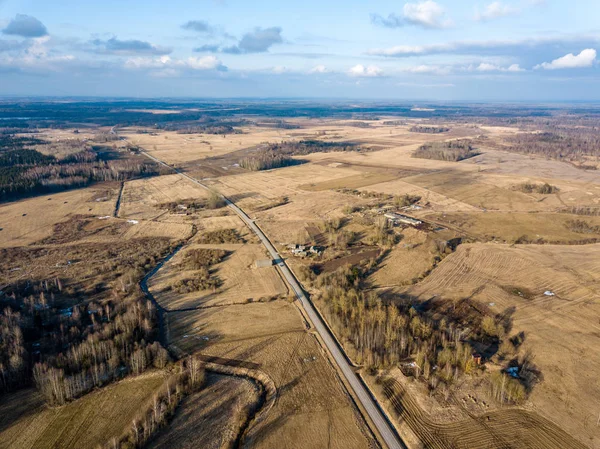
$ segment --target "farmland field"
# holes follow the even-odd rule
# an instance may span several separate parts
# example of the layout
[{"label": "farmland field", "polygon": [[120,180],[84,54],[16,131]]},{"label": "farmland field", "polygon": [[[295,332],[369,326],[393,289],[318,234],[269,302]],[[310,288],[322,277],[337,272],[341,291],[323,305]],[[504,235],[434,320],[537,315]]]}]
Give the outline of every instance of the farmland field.
[{"label": "farmland field", "polygon": [[[471,106],[464,109],[407,108],[396,114],[383,104],[363,115],[351,105],[307,111],[298,103],[292,113],[283,102],[257,115],[254,102],[212,111],[190,105],[125,103],[98,114],[119,114],[119,123],[41,123],[21,133],[6,131],[9,152],[18,151],[18,172],[26,181],[0,207],[0,448],[106,447],[132,429],[132,422],[148,410],[156,417],[161,407],[152,402],[168,374],[186,382],[194,369],[206,369],[206,384],[183,398],[158,428],[143,431],[149,447],[341,448],[382,448],[381,438],[316,331],[272,257],[289,265],[348,357],[409,448],[600,448],[600,383],[600,189],[595,112],[554,109],[524,118],[514,109],[498,107],[502,114],[488,113]],[[242,208],[280,254],[272,256],[226,200]],[[32,141],[40,164],[28,164],[18,140]],[[457,148],[456,140],[473,156],[457,161],[436,150]],[[163,161],[165,166],[144,157],[146,153]],[[59,388],[47,388],[57,375]]]},{"label": "farmland field", "polygon": [[4,398],[0,407],[1,426],[0,437],[0,447],[5,448],[31,449],[60,447],[69,448],[95,447],[120,436],[127,431],[132,420],[137,417],[139,409],[149,404],[153,396],[163,385],[166,378],[164,373],[157,372],[123,381],[90,394],[63,407],[54,409],[46,409],[41,398],[33,390],[26,390]]}]

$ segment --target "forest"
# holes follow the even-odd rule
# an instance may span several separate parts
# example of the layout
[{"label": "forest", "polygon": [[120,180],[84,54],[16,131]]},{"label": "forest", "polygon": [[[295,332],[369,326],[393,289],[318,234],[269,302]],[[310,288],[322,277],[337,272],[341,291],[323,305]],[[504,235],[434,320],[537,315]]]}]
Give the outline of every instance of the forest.
[{"label": "forest", "polygon": [[517,403],[525,399],[540,379],[540,374],[531,361],[531,354],[518,357],[518,346],[508,337],[512,324],[509,316],[495,315],[474,305],[467,299],[451,303],[441,300],[416,303],[406,299],[397,301],[384,300],[373,291],[366,291],[364,283],[368,273],[376,267],[377,262],[372,260],[359,266],[344,266],[334,272],[311,276],[313,285],[320,291],[317,301],[328,321],[342,341],[352,345],[357,363],[363,364],[372,371],[400,366],[404,373],[426,383],[431,392],[439,388],[447,390],[464,376],[474,374],[482,369],[472,354],[479,353],[486,358],[495,356],[504,361],[506,368],[514,367],[519,374],[518,378],[511,377],[504,371],[488,379],[492,394],[503,401]]},{"label": "forest", "polygon": [[421,125],[417,125],[412,127],[408,130],[411,132],[431,134],[436,134],[448,132],[450,131],[450,128],[442,126],[431,126]]},{"label": "forest", "polygon": [[94,388],[123,377],[130,373],[138,374],[151,367],[163,368],[169,360],[168,352],[158,342],[156,309],[143,295],[138,284],[144,274],[172,249],[168,239],[154,238],[115,243],[110,246],[95,244],[86,244],[50,249],[11,248],[0,250],[0,258],[4,261],[0,275],[5,280],[10,274],[9,267],[17,265],[44,264],[47,258],[59,257],[76,261],[86,257],[86,262],[72,264],[69,277],[55,276],[8,282],[3,287],[0,296],[0,394],[34,384],[49,405],[61,405],[84,394]]},{"label": "forest", "polygon": [[472,146],[470,141],[466,140],[455,140],[457,141],[437,142],[427,143],[421,146],[413,153],[412,157],[426,159],[432,159],[446,161],[456,162],[476,156],[479,154]]},{"label": "forest", "polygon": [[253,171],[266,170],[296,165],[304,163],[302,159],[295,159],[291,156],[300,156],[314,153],[331,152],[360,151],[365,150],[356,144],[348,142],[327,142],[316,140],[303,140],[298,142],[288,141],[278,143],[266,144],[258,151],[240,160],[239,163],[240,167]]},{"label": "forest", "polygon": [[[61,144],[69,148],[58,148],[56,143],[51,144],[32,137],[19,137],[8,134],[0,134],[0,201],[10,201],[25,197],[85,186],[101,181],[121,181],[143,176],[159,175],[161,170],[158,165],[143,158],[129,153],[117,156],[105,151],[101,153],[85,142],[79,141]],[[37,148],[43,145],[57,156],[40,153]]]},{"label": "forest", "polygon": [[508,146],[503,148],[504,150],[519,153],[540,155],[550,159],[554,159],[569,162],[579,162],[578,167],[583,168],[591,169],[595,166],[586,164],[590,158],[596,159],[600,158],[600,133],[593,128],[587,128],[579,127],[576,129],[570,129],[565,127],[552,131],[528,133],[520,133],[507,138]]}]

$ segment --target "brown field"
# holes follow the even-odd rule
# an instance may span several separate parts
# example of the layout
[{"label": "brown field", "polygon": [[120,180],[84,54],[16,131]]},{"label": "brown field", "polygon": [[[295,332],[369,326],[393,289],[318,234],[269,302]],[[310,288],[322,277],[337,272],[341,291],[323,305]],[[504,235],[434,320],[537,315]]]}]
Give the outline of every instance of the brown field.
[{"label": "brown field", "polygon": [[431,240],[425,232],[410,228],[402,231],[403,237],[399,245],[392,249],[389,254],[385,255],[381,263],[373,274],[369,278],[370,283],[376,288],[381,288],[392,287],[411,283],[432,268],[435,253]]},{"label": "brown field", "polygon": [[[406,290],[425,300],[434,294],[450,299],[469,297],[488,305],[499,314],[511,310],[513,322],[511,334],[525,333],[525,345],[535,353],[535,361],[544,376],[543,382],[535,388],[529,400],[533,410],[558,424],[583,443],[597,448],[600,441],[600,430],[596,424],[598,416],[597,404],[600,400],[600,387],[595,373],[600,372],[600,306],[600,245],[570,246],[511,246],[494,244],[461,245],[457,252],[449,256],[421,283]],[[534,295],[528,299],[509,293],[515,288],[530,292]],[[546,291],[552,292],[555,296],[545,296]]]},{"label": "brown field", "polygon": [[183,400],[173,420],[166,429],[159,433],[156,437],[147,447],[154,449],[188,449],[197,448],[200,441],[203,449],[221,449],[235,440],[239,432],[238,424],[245,418],[244,411],[258,401],[258,395],[252,382],[241,378],[209,374],[207,378],[207,385],[199,392],[191,395]]},{"label": "brown field", "polygon": [[[249,429],[248,440],[249,447],[264,448],[293,448],[301,441],[304,448],[361,448],[374,447],[374,442],[365,426],[316,340],[305,328],[296,306],[285,301],[226,306],[187,312],[169,313],[169,329],[172,345],[186,352],[198,351],[205,356],[217,357],[222,361],[229,360],[234,363],[242,361],[263,372],[272,379],[277,387],[277,400],[265,419]],[[308,425],[311,429],[310,433],[305,432]]]},{"label": "brown field", "polygon": [[51,235],[55,224],[62,221],[71,216],[80,215],[109,216],[113,214],[119,186],[115,184],[101,185],[54,194],[37,197],[0,205],[0,247],[27,245],[38,241]]},{"label": "brown field", "polygon": [[[581,217],[558,212],[566,207],[600,207],[600,179],[597,172],[580,170],[568,163],[501,151],[505,137],[521,131],[508,127],[449,124],[450,132],[436,135],[408,131],[415,124],[428,124],[427,120],[406,119],[401,126],[382,125],[386,118],[356,126],[358,120],[300,118],[285,120],[301,129],[278,129],[267,125],[242,127],[240,134],[221,135],[160,132],[137,133],[138,128],[119,129],[119,133],[129,142],[200,179],[244,208],[275,244],[304,243],[314,237],[327,246],[330,237],[319,229],[326,220],[345,218],[344,231],[355,231],[369,254],[351,254],[351,250],[327,249],[322,260],[289,258],[292,266],[320,262],[328,271],[381,253],[381,262],[365,281],[368,288],[425,301],[434,297],[452,301],[470,297],[498,314],[509,313],[512,321],[511,336],[523,332],[523,347],[532,351],[543,378],[522,405],[500,407],[487,397],[483,377],[475,376],[456,386],[446,398],[428,394],[424,386],[403,376],[396,368],[387,373],[391,382],[379,386],[369,377],[374,394],[387,406],[411,447],[502,448],[600,448],[600,383],[600,244],[580,244],[600,237],[595,231],[583,234],[568,230],[566,221]],[[255,261],[269,258],[263,248],[238,217],[225,209],[175,213],[156,207],[161,203],[207,198],[208,192],[176,174],[124,182],[119,215],[112,218],[121,184],[109,183],[0,205],[0,248],[20,247],[1,271],[8,283],[28,276],[41,279],[67,275],[79,278],[86,296],[98,282],[85,262],[99,266],[111,247],[129,255],[143,250],[153,254],[184,241],[184,246],[148,283],[152,294],[166,311],[165,322],[170,347],[177,355],[195,354],[212,363],[253,368],[271,379],[278,389],[275,403],[247,431],[245,448],[373,448],[378,446],[313,333],[307,327],[296,303],[286,300],[289,290],[274,267],[255,268]],[[25,390],[2,397],[0,408],[0,447],[94,447],[127,429],[132,418],[163,382],[162,374],[129,379],[94,392],[62,408],[46,409],[33,391]],[[151,447],[220,447],[236,438],[243,411],[258,400],[254,384],[239,377],[211,374],[207,388],[185,399],[171,424],[152,442]],[[309,154],[302,165],[250,173],[236,165],[241,157],[264,143],[303,139],[358,143],[373,151]],[[393,248],[372,247],[373,223],[382,213],[375,199],[335,191],[340,189],[420,197],[417,207],[405,213],[430,223],[419,229],[395,227],[402,238]],[[179,269],[186,252],[198,248],[223,249],[231,254],[210,269],[223,283],[214,290],[180,294],[168,287],[197,273]],[[418,159],[411,156],[422,143],[480,136],[477,156],[460,162]],[[206,232],[235,229],[243,240],[232,244],[200,244]],[[559,192],[548,195],[524,193],[517,188],[524,182],[552,184]],[[436,243],[461,235],[469,241],[451,254],[437,254]],[[55,141],[74,138],[72,130],[43,130],[40,137]],[[600,217],[583,217],[592,227],[600,224]],[[550,244],[510,245],[517,240]],[[95,133],[83,131],[77,138],[93,138]],[[30,263],[32,251],[46,251]],[[169,110],[147,110],[155,114],[178,112]],[[261,210],[263,206],[279,201],[279,205]],[[107,273],[101,272],[109,282],[117,282]],[[500,369],[490,361],[488,370]]]},{"label": "brown field", "polygon": [[[491,240],[495,239],[506,242],[514,242],[524,235],[531,241],[542,239],[547,242],[556,243],[566,243],[583,241],[589,239],[600,238],[599,234],[592,233],[588,234],[577,233],[570,230],[565,226],[566,222],[578,217],[569,214],[547,213],[518,213],[481,212],[472,214],[462,213],[427,214],[422,217],[426,220],[430,220],[443,224],[450,225],[455,228],[459,228],[469,234],[484,240]],[[585,220],[594,225],[600,224],[600,217],[585,217]]]},{"label": "brown field", "polygon": [[122,381],[91,393],[73,402],[58,408],[45,408],[42,400],[34,390],[24,390],[3,397],[0,406],[0,448],[20,449],[69,448],[92,448],[110,441],[113,437],[118,438],[129,429],[131,421],[138,416],[139,410],[149,404],[153,396],[164,384],[166,378],[163,372],[155,372]]},{"label": "brown field", "polygon": [[119,216],[123,218],[140,220],[144,219],[148,220],[152,219],[171,222],[189,222],[190,218],[184,215],[165,214],[165,210],[157,208],[159,204],[192,198],[197,199],[208,197],[208,192],[197,185],[190,182],[178,175],[167,175],[130,181],[125,183]]},{"label": "brown field", "polygon": [[[287,295],[288,291],[287,287],[274,267],[255,268],[254,263],[259,260],[268,258],[262,246],[257,244],[239,244],[205,245],[192,244],[187,246],[168,262],[151,281],[149,285],[151,291],[157,298],[163,307],[169,310],[188,309],[194,307],[202,307],[249,302],[255,300],[264,299]],[[185,294],[180,294],[175,291],[164,291],[165,287],[172,284],[178,280],[193,277],[194,271],[179,270],[176,265],[185,257],[185,252],[197,248],[222,249],[231,253],[224,261],[212,267],[218,277],[223,281],[223,285],[215,292],[211,291],[202,291]]]},{"label": "brown field", "polygon": [[422,409],[410,396],[398,381],[390,377],[383,385],[383,394],[390,403],[390,408],[399,420],[404,421],[425,447],[444,449],[450,447],[458,449],[485,448],[492,449],[498,448],[531,449],[585,449],[583,445],[560,429],[554,424],[534,413],[518,409],[499,410],[479,415],[472,415],[448,423],[436,420]]},{"label": "brown field", "polygon": [[[590,380],[598,370],[598,353],[589,349],[597,346],[598,323],[596,262],[596,246],[516,246],[489,245],[477,253],[478,245],[460,247],[458,252],[449,256],[429,275],[435,254],[432,241],[460,234],[474,241],[496,240],[511,243],[524,236],[530,241],[540,240],[566,244],[599,237],[593,234],[578,234],[567,229],[565,222],[577,216],[556,213],[560,209],[574,205],[596,207],[600,204],[600,181],[595,173],[578,170],[570,164],[480,147],[481,155],[457,163],[411,158],[413,151],[425,142],[482,135],[496,142],[518,130],[507,127],[450,126],[451,131],[438,136],[407,131],[416,121],[407,120],[405,125],[385,126],[380,122],[369,123],[367,128],[353,127],[348,120],[293,120],[304,128],[292,130],[244,129],[246,134],[205,138],[213,147],[212,153],[224,154],[257,145],[261,142],[317,137],[322,140],[363,142],[377,151],[362,153],[319,153],[306,156],[307,164],[263,172],[227,174],[205,181],[249,210],[283,196],[288,198],[287,204],[252,214],[274,243],[301,242],[309,237],[307,230],[330,218],[343,216],[344,206],[367,204],[361,197],[334,192],[335,189],[346,188],[397,195],[418,195],[421,209],[409,213],[449,229],[442,232],[403,230],[404,239],[387,254],[369,279],[370,286],[409,292],[424,299],[433,295],[451,298],[468,297],[494,304],[493,310],[502,311],[514,306],[514,333],[523,329],[546,379],[534,389],[530,402],[533,411],[556,423],[586,445],[597,446],[598,431],[593,416],[598,413],[593,404],[598,398],[598,384]],[[147,137],[146,149],[169,162],[187,165],[189,171],[204,158],[212,156],[207,144],[182,146],[183,139],[203,139],[207,136],[175,136],[167,136]],[[485,443],[484,433],[495,436],[503,427],[521,419],[550,430],[540,416],[511,409],[493,414],[494,426],[487,425],[473,432]],[[192,350],[198,342],[216,349],[222,345],[222,333],[215,330],[216,341],[190,340],[193,318],[177,313],[179,343]],[[524,182],[547,183],[559,187],[558,193],[547,195],[522,193],[517,187]],[[525,445],[550,444],[543,435],[523,426],[514,431],[519,435],[533,432],[523,440]],[[520,305],[524,299],[510,296],[505,290],[508,285],[536,291],[536,298]],[[466,447],[472,443],[450,432],[450,438]],[[591,225],[600,224],[598,217],[584,217]],[[556,297],[543,296],[545,289],[555,291]],[[211,329],[201,319],[203,332]],[[276,303],[252,305],[266,308]],[[562,347],[570,356],[560,356]],[[464,255],[472,247],[470,259]],[[410,391],[418,398],[422,393]],[[513,433],[506,444],[516,438]]]}]

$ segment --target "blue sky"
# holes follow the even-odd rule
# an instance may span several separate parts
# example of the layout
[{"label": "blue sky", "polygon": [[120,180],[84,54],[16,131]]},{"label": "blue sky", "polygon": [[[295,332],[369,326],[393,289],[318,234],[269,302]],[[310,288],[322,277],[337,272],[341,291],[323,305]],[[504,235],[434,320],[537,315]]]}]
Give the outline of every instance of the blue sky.
[{"label": "blue sky", "polygon": [[0,0],[0,95],[179,97],[300,97],[498,101],[600,101],[600,66],[596,50],[600,48],[599,0],[412,0],[406,1],[328,0],[306,0],[301,2],[218,0],[85,0]]}]

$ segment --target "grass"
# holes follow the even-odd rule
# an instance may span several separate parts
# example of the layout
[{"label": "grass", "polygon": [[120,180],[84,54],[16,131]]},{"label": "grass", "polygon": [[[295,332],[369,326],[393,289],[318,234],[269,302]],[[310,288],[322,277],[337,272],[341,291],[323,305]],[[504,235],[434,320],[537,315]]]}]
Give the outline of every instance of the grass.
[{"label": "grass", "polygon": [[[111,386],[98,390],[62,407],[49,409],[40,406],[31,407],[37,394],[33,389],[5,396],[0,404],[0,414],[2,425],[0,433],[0,449],[51,449],[59,447],[66,449],[92,448],[109,442],[113,437],[118,438],[128,429],[131,422],[151,399],[153,395],[163,385],[165,378],[162,372],[154,372],[142,376],[125,380]],[[26,405],[21,409],[18,404]]]}]

